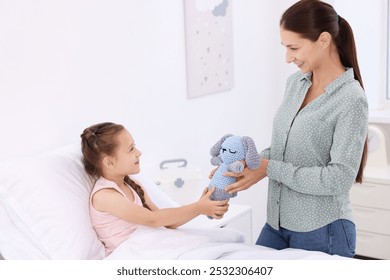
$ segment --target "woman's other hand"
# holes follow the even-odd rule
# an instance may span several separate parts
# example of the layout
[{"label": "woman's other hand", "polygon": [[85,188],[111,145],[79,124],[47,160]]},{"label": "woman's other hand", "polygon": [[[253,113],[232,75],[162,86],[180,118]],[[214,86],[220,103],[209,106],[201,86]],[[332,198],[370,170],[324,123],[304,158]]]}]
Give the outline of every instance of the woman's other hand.
[{"label": "woman's other hand", "polygon": [[226,188],[226,191],[231,194],[236,192],[245,190],[249,188],[267,176],[267,172],[268,160],[263,158],[262,157],[260,166],[256,169],[250,169],[247,167],[240,173],[227,172],[223,175],[228,176],[234,177],[236,178],[236,182],[230,185]]}]

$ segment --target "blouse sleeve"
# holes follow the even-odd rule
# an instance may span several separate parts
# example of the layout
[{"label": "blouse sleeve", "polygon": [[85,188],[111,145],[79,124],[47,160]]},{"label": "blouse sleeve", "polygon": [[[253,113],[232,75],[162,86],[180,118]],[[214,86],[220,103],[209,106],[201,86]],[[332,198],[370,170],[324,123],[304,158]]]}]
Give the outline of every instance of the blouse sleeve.
[{"label": "blouse sleeve", "polygon": [[259,156],[260,158],[264,158],[269,160],[270,158],[270,147],[266,149],[265,149],[259,153]]}]

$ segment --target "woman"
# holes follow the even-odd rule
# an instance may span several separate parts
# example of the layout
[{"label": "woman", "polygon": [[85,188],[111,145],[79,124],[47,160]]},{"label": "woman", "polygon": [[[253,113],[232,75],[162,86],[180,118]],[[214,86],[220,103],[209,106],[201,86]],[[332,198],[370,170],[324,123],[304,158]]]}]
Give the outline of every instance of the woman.
[{"label": "woman", "polygon": [[296,3],[284,12],[280,21],[281,44],[286,48],[286,63],[294,63],[300,70],[290,76],[287,82],[284,100],[274,118],[271,147],[261,152],[261,166],[256,170],[245,169],[242,174],[226,173],[239,179],[227,189],[230,193],[245,190],[266,176],[269,178],[267,221],[260,234],[256,244],[278,249],[293,248],[321,251],[331,254],[353,257],[355,253],[356,233],[349,197],[349,191],[354,182],[361,183],[367,150],[368,108],[357,59],[353,33],[347,21],[337,14],[332,6],[317,0],[303,0]]}]

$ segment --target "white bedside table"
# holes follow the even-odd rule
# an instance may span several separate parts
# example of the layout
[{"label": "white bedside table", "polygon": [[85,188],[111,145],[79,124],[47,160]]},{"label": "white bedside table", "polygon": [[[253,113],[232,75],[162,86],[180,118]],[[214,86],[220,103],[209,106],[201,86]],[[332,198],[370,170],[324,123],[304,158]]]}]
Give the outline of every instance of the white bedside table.
[{"label": "white bedside table", "polygon": [[390,259],[390,171],[390,166],[380,167],[375,167],[367,166],[365,170],[365,176],[362,184],[355,184],[352,188],[350,192],[352,208],[355,218],[357,233],[357,237],[356,254],[362,256],[379,259]]},{"label": "white bedside table", "polygon": [[229,205],[229,209],[222,219],[210,219],[203,215],[197,217],[186,224],[185,227],[192,228],[229,228],[234,229],[244,234],[245,242],[252,245],[252,208],[247,205],[234,204],[230,203]]}]

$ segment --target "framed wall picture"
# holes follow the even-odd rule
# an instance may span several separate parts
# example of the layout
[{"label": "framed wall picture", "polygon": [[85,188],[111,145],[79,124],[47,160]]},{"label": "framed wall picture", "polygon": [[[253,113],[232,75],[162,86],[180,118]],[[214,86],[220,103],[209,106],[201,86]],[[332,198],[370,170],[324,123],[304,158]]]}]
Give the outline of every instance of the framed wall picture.
[{"label": "framed wall picture", "polygon": [[230,89],[234,86],[233,77],[233,45],[232,22],[232,11],[231,0],[184,0],[185,18],[186,61],[187,81],[187,96],[191,98]]}]

